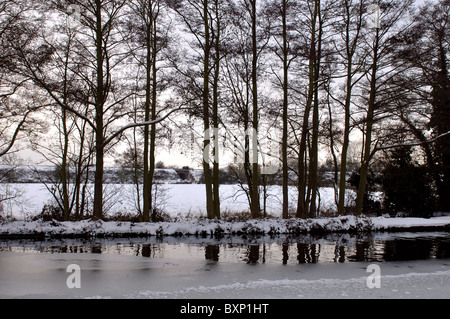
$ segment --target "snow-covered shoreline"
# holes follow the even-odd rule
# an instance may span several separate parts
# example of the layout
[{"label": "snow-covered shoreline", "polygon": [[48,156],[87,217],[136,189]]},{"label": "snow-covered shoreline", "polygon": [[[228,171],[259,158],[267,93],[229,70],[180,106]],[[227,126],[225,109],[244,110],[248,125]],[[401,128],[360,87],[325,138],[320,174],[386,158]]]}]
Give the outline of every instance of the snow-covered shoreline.
[{"label": "snow-covered shoreline", "polygon": [[[341,233],[352,233],[418,231],[450,231],[450,216],[434,217],[429,219],[415,218],[358,217],[350,216],[304,220],[300,219],[283,220],[280,215],[281,209],[281,187],[272,185],[268,190],[269,194],[267,212],[272,218],[268,219],[228,222],[223,220],[211,221],[205,219],[205,186],[200,184],[176,185],[162,185],[166,192],[159,201],[164,201],[163,212],[168,215],[170,222],[153,223],[107,222],[82,221],[78,222],[44,222],[36,219],[45,204],[52,204],[51,196],[42,184],[14,184],[10,187],[18,187],[22,194],[21,198],[17,202],[5,203],[1,215],[15,220],[0,219],[0,238],[88,238],[103,237],[107,238],[165,236],[212,236],[216,237],[238,235],[287,235]],[[110,193],[114,194],[110,200],[107,216],[113,217],[117,214],[134,212],[136,210],[133,200],[133,185],[108,185]],[[225,215],[238,216],[249,209],[247,200],[237,185],[222,185],[221,190],[221,207]],[[320,207],[323,212],[335,212],[334,188],[320,188]],[[295,187],[289,187],[291,204],[294,208],[297,194]],[[352,201],[355,193],[349,192],[348,202]]]},{"label": "snow-covered shoreline", "polygon": [[0,222],[0,238],[106,238],[168,236],[191,236],[214,237],[241,235],[287,235],[314,234],[321,235],[331,233],[350,233],[354,234],[375,232],[426,231],[450,231],[450,216],[436,217],[428,219],[418,218],[398,218],[342,216],[344,217],[310,219],[306,220],[298,219],[271,219],[251,220],[243,222],[210,221],[205,219],[173,222],[147,223],[90,221],[68,222],[18,221]]}]

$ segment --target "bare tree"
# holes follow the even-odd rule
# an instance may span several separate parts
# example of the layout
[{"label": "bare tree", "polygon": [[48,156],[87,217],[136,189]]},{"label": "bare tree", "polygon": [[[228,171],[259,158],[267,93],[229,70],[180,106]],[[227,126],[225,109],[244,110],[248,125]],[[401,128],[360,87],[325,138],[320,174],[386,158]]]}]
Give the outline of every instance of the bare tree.
[{"label": "bare tree", "polygon": [[[158,109],[158,95],[161,90],[160,70],[163,66],[163,50],[166,49],[170,40],[169,32],[171,28],[165,20],[167,20],[167,12],[165,12],[167,5],[165,1],[157,0],[151,1],[139,0],[130,4],[132,11],[132,16],[136,17],[131,24],[132,32],[136,35],[133,41],[136,47],[135,51],[136,58],[139,63],[143,65],[145,76],[145,85],[144,120],[146,122],[156,120],[160,112]],[[153,180],[155,169],[155,159],[157,132],[156,124],[144,127],[143,139],[144,143],[143,152],[143,213],[142,217],[144,222],[149,222],[151,219],[151,212],[153,208],[152,201],[152,195]]]},{"label": "bare tree", "polygon": [[289,185],[289,165],[288,161],[289,125],[290,83],[290,73],[293,62],[298,58],[300,49],[297,43],[300,39],[295,32],[295,21],[297,17],[297,11],[299,6],[298,1],[283,0],[281,3],[277,1],[272,2],[268,9],[270,17],[277,22],[272,22],[271,31],[275,43],[272,48],[273,51],[282,63],[282,75],[274,73],[278,83],[282,90],[282,139],[281,144],[282,160],[282,194],[283,198],[282,205],[282,218],[288,218],[289,200],[288,183]]},{"label": "bare tree", "polygon": [[184,29],[188,36],[193,36],[193,40],[189,43],[191,55],[189,59],[184,59],[184,63],[188,63],[190,67],[180,65],[176,68],[183,77],[185,83],[181,85],[185,100],[193,105],[191,116],[201,118],[203,129],[203,158],[202,162],[206,191],[206,209],[208,218],[220,218],[219,175],[219,151],[218,132],[221,121],[219,111],[219,94],[221,62],[226,51],[224,47],[225,30],[228,24],[224,18],[228,9],[232,11],[232,4],[222,0],[206,1],[195,0],[191,1],[172,1],[171,6],[183,23]]},{"label": "bare tree", "polygon": [[18,63],[17,58],[14,52],[14,44],[19,44],[26,50],[30,49],[31,44],[37,36],[37,34],[28,32],[26,27],[27,25],[27,15],[30,10],[30,5],[24,1],[14,0],[16,1],[2,1],[0,4],[0,121],[1,125],[0,134],[0,158],[12,150],[16,141],[18,140],[20,131],[27,129],[27,121],[31,122],[31,115],[41,108],[19,98],[22,95],[30,95],[27,91],[29,84],[27,78],[16,75],[12,71]]},{"label": "bare tree", "polygon": [[375,117],[377,111],[380,107],[379,94],[380,96],[379,87],[393,74],[388,59],[389,48],[393,45],[390,39],[396,36],[405,29],[399,28],[399,23],[404,17],[411,5],[413,1],[387,1],[380,3],[381,18],[379,28],[377,24],[372,33],[368,37],[366,41],[369,56],[367,62],[370,66],[368,73],[369,83],[369,97],[367,101],[367,111],[364,122],[365,126],[362,162],[360,173],[360,180],[357,195],[355,211],[356,215],[361,215],[363,209],[364,199],[366,192],[368,170],[373,154],[373,142],[374,124],[380,119]]},{"label": "bare tree", "polygon": [[[81,1],[74,4],[78,13],[75,26],[77,33],[75,40],[78,48],[76,57],[70,59],[74,66],[71,70],[81,81],[82,90],[75,96],[86,105],[90,106],[92,112],[84,113],[68,104],[53,85],[54,81],[47,73],[46,64],[50,63],[55,49],[47,45],[42,45],[40,51],[36,52],[23,51],[23,46],[18,45],[14,47],[15,53],[20,59],[20,64],[14,71],[34,82],[36,86],[42,89],[58,106],[80,119],[84,120],[94,133],[95,137],[95,150],[94,203],[94,218],[99,219],[103,218],[103,175],[105,154],[119,141],[122,134],[131,128],[149,126],[163,121],[177,110],[173,110],[154,120],[121,125],[115,131],[113,126],[126,117],[130,113],[124,107],[135,93],[125,70],[130,52],[130,48],[126,44],[129,38],[125,26],[127,14],[126,7],[126,1],[98,1],[86,3]],[[68,2],[56,0],[48,5],[67,18]],[[40,56],[40,60],[36,60],[36,56]]]},{"label": "bare tree", "polygon": [[355,85],[361,80],[364,74],[362,69],[364,58],[358,51],[361,47],[364,29],[363,24],[365,15],[366,5],[365,1],[361,0],[353,1],[345,0],[338,3],[339,9],[338,15],[339,23],[335,27],[337,30],[337,38],[334,42],[334,45],[339,62],[346,71],[345,78],[346,79],[345,90],[343,98],[335,97],[331,90],[328,90],[330,97],[344,108],[344,119],[343,140],[341,152],[339,185],[338,214],[342,216],[345,212],[346,184],[348,150],[350,143],[351,121],[351,110],[353,94]]},{"label": "bare tree", "polygon": [[[311,189],[307,187],[307,181],[311,179],[307,173],[306,157],[307,151],[307,140],[309,129],[310,117],[313,106],[315,91],[318,87],[318,72],[317,74],[318,50],[319,26],[319,13],[320,1],[314,1],[314,3],[308,4],[305,9],[305,13],[309,12],[310,31],[309,46],[308,86],[307,101],[304,109],[303,122],[301,129],[301,137],[299,142],[298,163],[298,186],[297,217],[301,218],[305,218],[309,215],[310,211],[309,205],[311,201]],[[317,113],[315,113],[314,119],[317,123]]]},{"label": "bare tree", "polygon": [[409,133],[410,137],[409,141],[393,141],[386,145],[378,146],[377,150],[387,150],[406,144],[406,146],[420,146],[425,156],[429,173],[433,178],[442,211],[448,210],[447,194],[448,192],[446,179],[448,175],[448,150],[446,146],[448,138],[446,133],[450,130],[448,118],[449,93],[449,35],[448,31],[450,6],[448,1],[438,1],[433,3],[426,3],[415,12],[411,24],[406,30],[393,40],[391,62],[396,68],[400,68],[396,75],[391,78],[387,85],[391,94],[395,98],[391,103],[389,111],[404,127]]}]

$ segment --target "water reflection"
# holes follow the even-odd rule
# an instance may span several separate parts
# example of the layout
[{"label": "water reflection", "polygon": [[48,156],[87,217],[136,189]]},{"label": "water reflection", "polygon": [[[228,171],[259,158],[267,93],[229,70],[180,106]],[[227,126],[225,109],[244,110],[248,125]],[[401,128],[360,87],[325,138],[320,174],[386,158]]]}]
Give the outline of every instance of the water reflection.
[{"label": "water reflection", "polygon": [[383,235],[361,238],[354,238],[347,235],[333,238],[315,238],[311,237],[293,238],[289,237],[281,238],[271,238],[245,239],[238,237],[232,237],[218,241],[211,239],[211,243],[204,239],[186,238],[182,240],[165,241],[153,239],[133,239],[117,241],[111,240],[81,241],[77,240],[59,241],[0,241],[0,252],[12,251],[17,252],[34,252],[56,254],[60,253],[71,254],[105,254],[128,255],[150,258],[175,258],[202,259],[214,262],[244,262],[250,265],[271,263],[272,264],[312,264],[324,262],[344,263],[349,262],[373,262],[419,260],[434,258],[450,258],[450,234],[446,233],[429,234],[425,236],[410,233],[392,236]]},{"label": "water reflection", "polygon": [[[246,260],[247,264],[254,264],[258,263],[260,256],[260,245],[249,245],[247,249],[247,256]],[[264,264],[264,261],[263,262]]]},{"label": "water reflection", "polygon": [[437,242],[439,243],[436,248],[435,254],[436,258],[441,259],[443,259],[450,258],[450,240],[448,239],[438,239]]},{"label": "water reflection", "polygon": [[373,241],[366,241],[362,242],[357,242],[354,248],[354,249],[353,253],[349,254],[347,258],[350,260],[348,261],[359,262],[374,261],[378,260],[376,255],[377,251],[373,249],[371,249],[375,246]]},{"label": "water reflection", "polygon": [[152,251],[151,246],[150,244],[145,244],[143,245],[142,246],[142,253],[141,253],[143,257],[145,257],[150,258],[151,256]]},{"label": "water reflection", "polygon": [[207,245],[205,248],[205,257],[207,260],[218,261],[219,261],[220,246],[218,245]]},{"label": "water reflection", "polygon": [[297,259],[300,264],[313,263],[318,263],[319,261],[320,251],[321,245],[319,244],[310,244],[312,245],[307,244],[297,243],[297,248],[298,254]]},{"label": "water reflection", "polygon": [[333,261],[336,263],[336,262],[340,263],[344,263],[345,261],[345,247],[343,246],[336,245],[335,248],[335,252]]},{"label": "water reflection", "polygon": [[289,257],[289,243],[285,242],[282,245],[282,255],[283,257],[282,262],[284,265],[288,263]]}]

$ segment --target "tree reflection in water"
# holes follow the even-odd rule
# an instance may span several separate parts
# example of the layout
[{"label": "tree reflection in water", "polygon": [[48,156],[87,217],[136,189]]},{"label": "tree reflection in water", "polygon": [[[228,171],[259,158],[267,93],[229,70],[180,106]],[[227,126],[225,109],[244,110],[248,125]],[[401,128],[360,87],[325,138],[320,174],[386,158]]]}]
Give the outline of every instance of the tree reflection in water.
[{"label": "tree reflection in water", "polygon": [[294,237],[245,239],[238,237],[227,238],[227,242],[215,241],[211,243],[180,243],[176,241],[172,243],[152,240],[152,238],[138,240],[134,239],[124,240],[95,240],[91,241],[73,240],[55,240],[43,241],[21,240],[13,241],[6,240],[0,241],[0,252],[34,252],[55,254],[59,253],[70,254],[107,254],[140,256],[147,258],[199,258],[217,262],[244,262],[251,265],[268,263],[275,264],[313,264],[321,262],[332,262],[336,263],[353,262],[371,262],[421,260],[433,258],[443,259],[450,258],[450,235],[446,233],[440,233],[423,235],[408,233],[401,237],[400,233],[389,237],[384,235],[378,238],[370,236],[362,238],[341,237],[325,238],[298,238]]},{"label": "tree reflection in water", "polygon": [[297,243],[297,250],[298,252],[297,259],[300,264],[313,263],[317,263],[319,262],[320,250],[320,244],[309,244]]},{"label": "tree reflection in water", "polygon": [[207,245],[205,248],[205,257],[207,260],[218,261],[219,261],[220,246],[218,245]]},{"label": "tree reflection in water", "polygon": [[247,264],[257,264],[259,260],[260,256],[260,245],[249,245],[247,251],[247,259],[246,257]]}]

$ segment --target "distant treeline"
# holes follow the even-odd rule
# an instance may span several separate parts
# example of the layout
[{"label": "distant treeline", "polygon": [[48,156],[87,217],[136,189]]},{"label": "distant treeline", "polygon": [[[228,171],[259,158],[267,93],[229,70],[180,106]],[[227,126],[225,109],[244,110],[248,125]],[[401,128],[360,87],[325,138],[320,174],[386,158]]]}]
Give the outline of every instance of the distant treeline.
[{"label": "distant treeline", "polygon": [[[58,167],[44,166],[38,166],[34,167],[24,166],[13,167],[5,166],[0,166],[0,184],[12,183],[17,184],[39,183],[56,184],[61,184],[60,170]],[[160,169],[156,168],[154,179],[155,183],[182,184],[204,184],[204,178],[202,170],[165,168]],[[105,168],[105,184],[136,184],[135,168],[118,167]],[[229,169],[225,168],[220,170],[220,174],[219,178],[222,184],[227,185],[238,183],[237,179]],[[323,187],[332,186],[334,173],[326,169],[322,169],[319,178],[319,184]],[[282,185],[282,175],[280,171],[278,174],[272,175],[265,181],[267,185]],[[87,176],[85,171],[83,178],[88,178],[90,183],[94,183],[94,178],[92,173]],[[69,179],[75,180],[76,176],[76,170],[70,170]],[[292,174],[290,185],[295,186],[295,174]],[[138,181],[142,184],[143,178],[141,173]],[[347,174],[347,179],[350,181],[351,174]],[[95,171],[95,167],[91,167],[91,172]],[[189,171],[187,179],[185,175]]]}]

